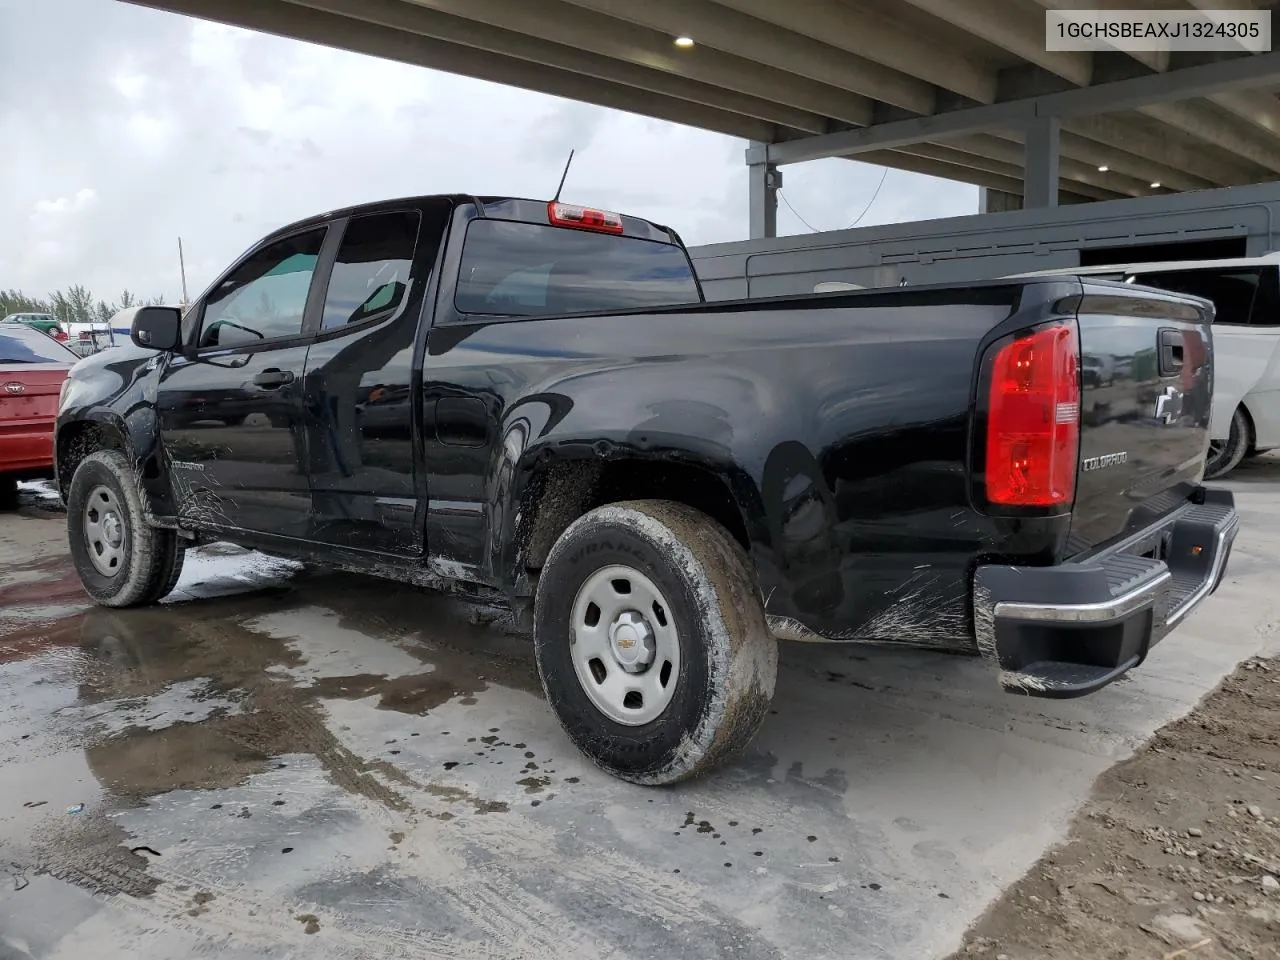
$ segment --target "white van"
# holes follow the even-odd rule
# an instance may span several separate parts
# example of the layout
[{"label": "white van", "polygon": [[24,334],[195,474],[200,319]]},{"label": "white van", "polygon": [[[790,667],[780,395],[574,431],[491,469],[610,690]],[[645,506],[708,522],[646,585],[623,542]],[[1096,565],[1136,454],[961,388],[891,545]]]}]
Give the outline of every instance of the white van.
[{"label": "white van", "polygon": [[1280,446],[1280,253],[1271,253],[1255,258],[1145,263],[1056,269],[1017,275],[1087,275],[1200,296],[1215,303],[1214,340],[1215,370],[1210,452],[1205,475],[1208,480],[1224,476],[1245,458]]}]

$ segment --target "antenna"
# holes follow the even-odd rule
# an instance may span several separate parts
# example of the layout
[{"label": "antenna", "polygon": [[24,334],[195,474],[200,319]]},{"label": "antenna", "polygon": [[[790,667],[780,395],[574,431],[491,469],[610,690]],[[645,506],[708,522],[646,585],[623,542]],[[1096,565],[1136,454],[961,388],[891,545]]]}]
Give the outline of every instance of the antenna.
[{"label": "antenna", "polygon": [[182,293],[182,309],[186,309],[188,298],[188,294],[185,267],[185,262],[181,237],[179,235],[178,240],[178,247],[180,266]]},{"label": "antenna", "polygon": [[571,149],[560,181],[555,194],[551,202],[553,203],[558,202],[562,190],[567,177],[574,155],[575,150]]}]

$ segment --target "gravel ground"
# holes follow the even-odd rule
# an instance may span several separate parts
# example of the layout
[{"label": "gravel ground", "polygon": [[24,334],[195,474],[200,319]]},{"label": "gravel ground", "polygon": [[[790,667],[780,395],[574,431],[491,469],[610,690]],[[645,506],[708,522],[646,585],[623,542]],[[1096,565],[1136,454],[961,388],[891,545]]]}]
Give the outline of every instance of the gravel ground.
[{"label": "gravel ground", "polygon": [[1104,773],[1073,823],[1068,841],[1045,857],[973,926],[958,957],[980,956],[1026,960],[1037,958],[1185,958],[1197,960],[1280,957],[1280,660],[1251,659],[1235,672],[1191,714],[1163,728],[1136,756]]}]

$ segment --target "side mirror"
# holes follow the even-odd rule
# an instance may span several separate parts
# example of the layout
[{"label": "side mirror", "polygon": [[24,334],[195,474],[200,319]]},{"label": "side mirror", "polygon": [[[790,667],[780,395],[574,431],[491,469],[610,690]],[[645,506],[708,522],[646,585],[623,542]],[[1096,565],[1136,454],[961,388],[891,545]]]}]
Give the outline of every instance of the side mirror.
[{"label": "side mirror", "polygon": [[175,307],[159,306],[145,306],[136,308],[130,325],[130,334],[132,342],[141,347],[158,351],[178,350],[181,346],[181,311]]}]

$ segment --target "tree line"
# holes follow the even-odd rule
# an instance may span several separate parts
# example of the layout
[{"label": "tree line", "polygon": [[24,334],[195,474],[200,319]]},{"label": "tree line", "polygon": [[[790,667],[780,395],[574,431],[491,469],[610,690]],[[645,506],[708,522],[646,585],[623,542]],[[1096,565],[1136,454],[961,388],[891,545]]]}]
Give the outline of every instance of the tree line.
[{"label": "tree line", "polygon": [[55,290],[43,298],[31,296],[18,289],[0,290],[0,318],[13,313],[43,313],[52,315],[62,323],[106,323],[119,311],[130,307],[160,305],[166,304],[166,298],[162,296],[140,298],[128,289],[124,290],[114,302],[95,297],[89,289],[82,285],[74,285],[62,290]]}]

